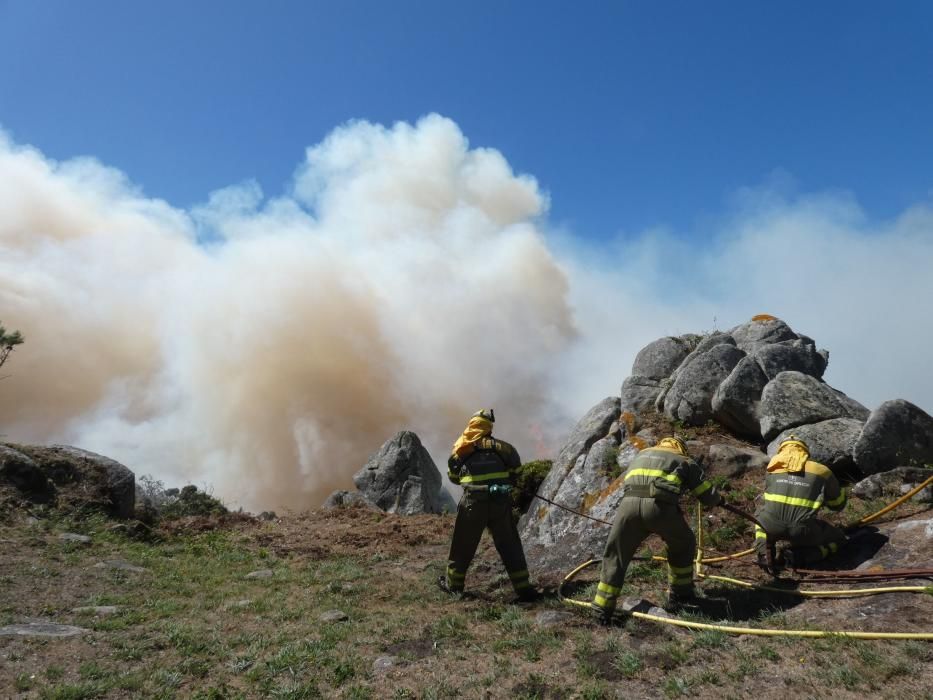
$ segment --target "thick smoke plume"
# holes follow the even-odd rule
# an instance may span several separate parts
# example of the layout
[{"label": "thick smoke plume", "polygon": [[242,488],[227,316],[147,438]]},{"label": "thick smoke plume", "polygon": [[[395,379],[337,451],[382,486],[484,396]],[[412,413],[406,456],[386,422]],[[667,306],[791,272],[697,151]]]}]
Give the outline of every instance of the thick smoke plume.
[{"label": "thick smoke plume", "polygon": [[144,196],[120,173],[89,159],[57,163],[0,135],[0,322],[27,337],[8,362],[0,386],[0,432],[7,440],[72,443],[121,460],[139,474],[150,473],[173,485],[191,481],[247,508],[315,507],[332,489],[350,487],[350,477],[385,440],[401,428],[416,430],[442,468],[449,446],[473,410],[496,407],[498,433],[516,444],[525,459],[548,454],[586,408],[617,391],[640,347],[660,336],[728,328],[758,313],[773,313],[832,351],[827,381],[872,408],[885,399],[904,398],[933,411],[933,377],[927,359],[933,339],[933,208],[920,203],[889,222],[872,222],[848,194],[797,195],[782,185],[742,190],[704,237],[656,229],[601,242],[546,228],[547,198],[533,178],[515,174],[498,151],[471,148],[454,122],[435,115],[389,129],[363,122],[348,124],[308,151],[287,195],[267,199],[254,182],[214,192],[206,203],[187,212]]},{"label": "thick smoke plume", "polygon": [[0,141],[0,320],[25,334],[26,342],[9,363],[0,403],[0,425],[8,440],[69,442],[118,458],[139,473],[211,484],[221,496],[249,507],[315,507],[331,490],[343,486],[381,442],[403,427],[419,432],[439,461],[471,412],[494,404],[505,433],[529,446],[543,416],[566,418],[550,410],[553,363],[574,335],[565,278],[535,225],[547,204],[534,179],[514,175],[499,152],[470,148],[454,123],[433,115],[412,126],[400,124],[390,130],[360,122],[338,130],[308,153],[289,195],[265,202],[256,184],[247,184],[214,193],[207,204],[188,213],[142,196],[119,173],[88,160],[56,164],[31,149]]}]

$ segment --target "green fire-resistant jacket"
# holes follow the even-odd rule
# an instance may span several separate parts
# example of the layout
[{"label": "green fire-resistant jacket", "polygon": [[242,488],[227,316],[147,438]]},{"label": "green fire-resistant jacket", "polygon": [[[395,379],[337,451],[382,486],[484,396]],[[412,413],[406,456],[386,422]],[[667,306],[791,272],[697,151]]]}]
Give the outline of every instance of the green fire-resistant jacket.
[{"label": "green fire-resistant jacket", "polygon": [[803,471],[791,473],[782,468],[768,473],[766,480],[763,506],[759,512],[767,520],[788,525],[801,523],[815,517],[818,510],[824,505],[835,512],[845,507],[847,496],[834,475],[826,466],[814,461],[807,461]]},{"label": "green fire-resistant jacket", "polygon": [[521,461],[519,454],[512,445],[504,441],[489,436],[478,440],[473,451],[459,459],[451,456],[448,461],[448,478],[453,484],[481,486],[514,484]]},{"label": "green fire-resistant jacket", "polygon": [[721,496],[715,487],[706,479],[702,467],[691,458],[663,448],[647,448],[639,453],[624,474],[625,493],[640,496],[651,496],[662,501],[676,502],[681,494],[688,492],[697,497],[706,506],[717,506],[721,501]]}]

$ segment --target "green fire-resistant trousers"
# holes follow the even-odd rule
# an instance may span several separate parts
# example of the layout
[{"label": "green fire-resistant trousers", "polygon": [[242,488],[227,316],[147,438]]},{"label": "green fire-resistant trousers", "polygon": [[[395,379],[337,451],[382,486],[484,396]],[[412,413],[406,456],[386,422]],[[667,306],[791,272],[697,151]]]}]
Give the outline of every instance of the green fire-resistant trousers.
[{"label": "green fire-resistant trousers", "polygon": [[506,494],[491,495],[483,491],[473,492],[465,491],[459,503],[450,549],[447,571],[447,586],[453,592],[460,592],[464,590],[466,572],[472,561],[484,530],[488,528],[492,536],[494,544],[504,564],[514,589],[520,595],[530,588],[527,566],[521,541],[512,518],[510,497]]},{"label": "green fire-resistant trousers", "polygon": [[596,606],[606,611],[614,610],[628,565],[642,543],[651,534],[658,534],[667,545],[670,591],[676,595],[693,595],[693,562],[696,551],[696,539],[676,503],[659,501],[653,498],[625,496],[619,506],[606,545],[602,562],[600,581],[594,601]]}]

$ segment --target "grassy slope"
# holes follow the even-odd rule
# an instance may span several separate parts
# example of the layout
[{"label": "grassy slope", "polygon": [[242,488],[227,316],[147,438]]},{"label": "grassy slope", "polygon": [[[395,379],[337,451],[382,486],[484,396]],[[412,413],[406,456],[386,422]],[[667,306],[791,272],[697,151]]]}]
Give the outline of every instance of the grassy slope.
[{"label": "grassy slope", "polygon": [[[81,638],[42,640],[0,636],[0,697],[84,698],[99,697],[259,698],[648,697],[933,697],[933,644],[918,642],[857,642],[836,638],[808,641],[726,636],[717,632],[692,633],[635,621],[623,628],[602,629],[577,614],[550,628],[536,624],[539,613],[564,610],[552,596],[533,606],[515,605],[494,550],[485,538],[467,584],[474,596],[458,601],[443,595],[433,583],[443,569],[453,519],[449,516],[400,517],[353,508],[328,514],[289,515],[275,522],[235,521],[210,529],[217,521],[184,520],[156,544],[140,543],[111,530],[108,520],[45,519],[32,524],[20,521],[0,527],[0,625],[33,617],[83,626],[93,631]],[[648,566],[632,571],[631,589],[659,587],[659,570]],[[149,570],[141,574],[93,568],[96,562],[120,557]],[[123,605],[120,613],[106,617],[72,613],[71,608],[87,605]],[[93,535],[90,547],[62,543],[56,535],[67,530]],[[786,625],[782,611],[765,611],[754,624]],[[350,616],[346,622],[324,623],[320,615],[336,608]],[[386,671],[375,670],[373,661],[391,654],[397,663]],[[248,580],[247,572],[272,568],[273,578]],[[720,543],[729,550],[740,542],[725,539]]]}]

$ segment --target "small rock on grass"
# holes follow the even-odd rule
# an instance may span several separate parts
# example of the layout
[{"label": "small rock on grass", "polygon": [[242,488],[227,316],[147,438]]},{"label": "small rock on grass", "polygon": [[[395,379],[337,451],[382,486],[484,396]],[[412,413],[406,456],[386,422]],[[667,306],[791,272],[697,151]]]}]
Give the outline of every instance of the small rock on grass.
[{"label": "small rock on grass", "polygon": [[373,664],[373,671],[377,674],[387,672],[397,665],[398,661],[397,657],[389,655],[377,657]]},{"label": "small rock on grass", "polygon": [[263,569],[261,570],[254,571],[245,575],[245,579],[260,579],[271,578],[274,574],[273,570],[269,569]]},{"label": "small rock on grass", "polygon": [[97,616],[106,616],[118,613],[121,609],[120,606],[83,606],[74,608],[70,611],[73,613],[80,614],[93,614]]},{"label": "small rock on grass", "polygon": [[45,622],[32,622],[28,623],[14,624],[8,626],[0,627],[0,636],[21,636],[44,637],[57,637],[57,638],[78,636],[90,632],[90,630],[74,626]]},{"label": "small rock on grass", "polygon": [[535,618],[535,625],[540,628],[548,628],[568,623],[576,617],[568,612],[563,611],[547,610],[537,614]]},{"label": "small rock on grass", "polygon": [[331,610],[322,614],[319,619],[323,622],[332,623],[345,621],[349,619],[349,617],[345,612],[338,610]]}]

